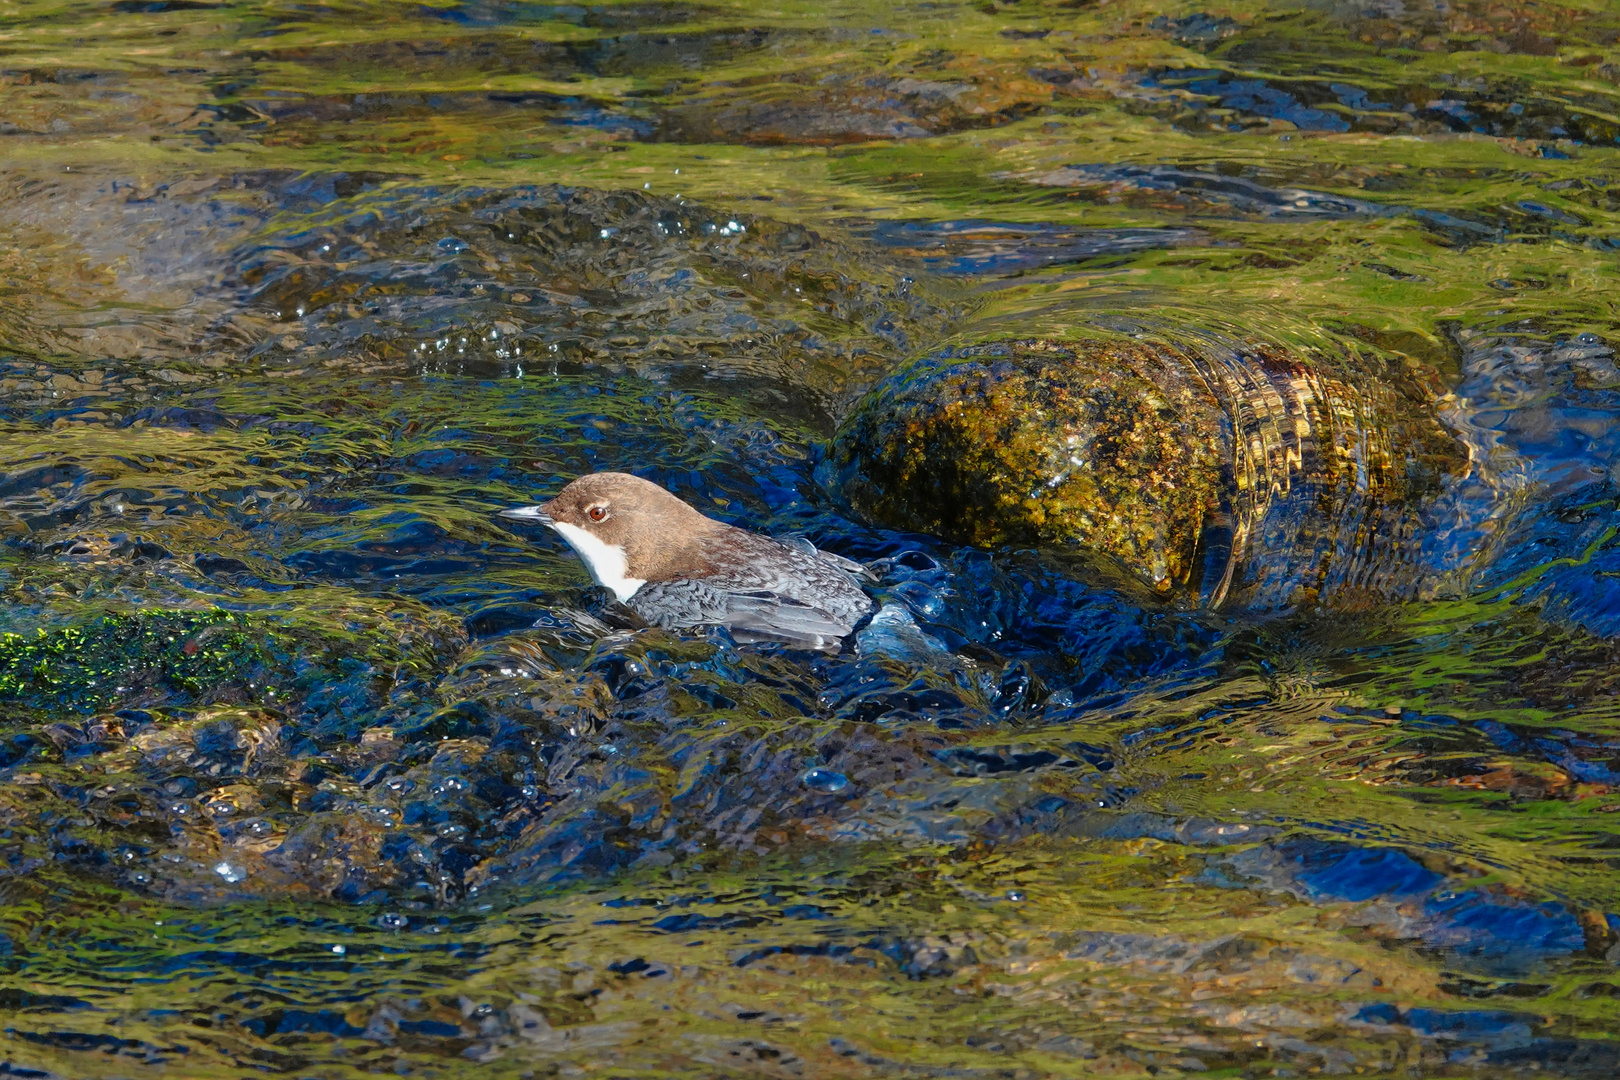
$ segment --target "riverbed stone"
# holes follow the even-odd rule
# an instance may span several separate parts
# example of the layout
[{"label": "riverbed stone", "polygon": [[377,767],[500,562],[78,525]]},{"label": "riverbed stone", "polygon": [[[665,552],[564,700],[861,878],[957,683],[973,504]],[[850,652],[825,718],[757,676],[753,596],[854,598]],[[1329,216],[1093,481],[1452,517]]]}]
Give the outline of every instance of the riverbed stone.
[{"label": "riverbed stone", "polygon": [[982,546],[1007,545],[1086,549],[1114,557],[1160,590],[1188,581],[1205,516],[1220,504],[1229,437],[1218,400],[1175,349],[1130,343],[1027,340],[972,351],[966,356],[939,353],[905,367],[873,392],[838,432],[833,458],[844,474],[843,491],[856,507],[879,520]]},{"label": "riverbed stone", "polygon": [[860,401],[835,435],[829,458],[831,480],[857,510],[886,525],[927,532],[983,547],[1026,547],[1101,556],[1160,593],[1272,612],[1308,607],[1330,596],[1340,603],[1428,595],[1466,568],[1426,538],[1439,531],[1432,507],[1454,478],[1467,475],[1468,452],[1439,419],[1433,381],[1375,352],[1311,355],[1264,343],[1189,345],[1102,337],[1066,340],[1036,338],[980,343],[939,351],[900,368]]}]

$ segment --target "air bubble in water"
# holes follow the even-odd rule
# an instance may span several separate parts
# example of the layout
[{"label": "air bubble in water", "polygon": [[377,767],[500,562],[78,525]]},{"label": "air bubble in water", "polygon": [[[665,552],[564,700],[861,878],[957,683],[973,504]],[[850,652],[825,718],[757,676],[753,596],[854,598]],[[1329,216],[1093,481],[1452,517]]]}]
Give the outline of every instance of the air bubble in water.
[{"label": "air bubble in water", "polygon": [[809,770],[800,778],[802,783],[813,790],[829,794],[835,794],[845,789],[849,783],[848,778],[842,774],[831,770],[817,767]]}]

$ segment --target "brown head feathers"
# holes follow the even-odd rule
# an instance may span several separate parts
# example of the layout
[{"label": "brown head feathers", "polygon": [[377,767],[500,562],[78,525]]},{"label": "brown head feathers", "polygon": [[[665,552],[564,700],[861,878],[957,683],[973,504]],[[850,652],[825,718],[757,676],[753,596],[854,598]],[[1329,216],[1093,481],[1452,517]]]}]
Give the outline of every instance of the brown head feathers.
[{"label": "brown head feathers", "polygon": [[[583,475],[566,486],[555,498],[539,506],[504,512],[506,516],[548,523],[569,541],[596,573],[599,567],[578,541],[584,539],[571,530],[580,530],[609,549],[620,549],[624,560],[621,576],[639,582],[655,582],[702,575],[710,571],[703,541],[733,529],[729,526],[708,517],[656,484],[626,473],[602,472]],[[598,580],[612,588],[615,583],[598,573]]]}]

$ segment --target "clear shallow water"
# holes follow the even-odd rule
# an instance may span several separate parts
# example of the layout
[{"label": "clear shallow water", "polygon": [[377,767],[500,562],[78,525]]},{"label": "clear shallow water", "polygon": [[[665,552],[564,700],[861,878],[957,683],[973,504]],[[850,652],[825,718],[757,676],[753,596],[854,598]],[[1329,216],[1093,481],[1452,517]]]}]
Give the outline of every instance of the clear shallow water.
[{"label": "clear shallow water", "polygon": [[[1617,1069],[1615,581],[1616,21],[1608,6],[1245,4],[1211,10],[1025,3],[976,6],[33,4],[0,5],[0,647],[4,1062],[18,1076],[651,1075],[1613,1075]],[[1377,461],[1412,430],[1441,432],[1443,479],[1380,519],[1298,469],[1261,604],[1166,599],[1098,557],[973,549],[861,519],[830,481],[825,442],[865,389],[909,358],[1011,340],[1095,334],[1222,349],[1257,340],[1302,356],[1354,462]],[[635,468],[721,518],[867,560],[925,633],[879,624],[856,655],[828,658],[629,628],[555,541],[502,528],[491,514],[593,468]],[[1364,520],[1404,522],[1394,556],[1356,559]]]}]

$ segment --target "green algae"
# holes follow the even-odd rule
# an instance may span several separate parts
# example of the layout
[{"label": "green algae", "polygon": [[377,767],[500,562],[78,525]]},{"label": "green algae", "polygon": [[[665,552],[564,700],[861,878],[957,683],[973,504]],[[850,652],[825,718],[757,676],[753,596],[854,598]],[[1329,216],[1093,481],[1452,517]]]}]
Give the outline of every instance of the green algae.
[{"label": "green algae", "polygon": [[105,616],[85,625],[38,631],[33,639],[14,633],[0,637],[0,697],[13,702],[24,701],[42,710],[89,711],[140,697],[143,691],[178,694],[189,699],[233,685],[247,691],[253,684],[266,684],[266,692],[273,697],[272,682],[286,675],[290,658],[268,651],[245,619],[227,612],[181,613],[144,612],[134,617]]},{"label": "green algae", "polygon": [[254,702],[292,709],[310,690],[360,675],[396,682],[433,670],[439,653],[456,647],[461,629],[454,625],[433,627],[431,617],[415,628],[403,619],[404,611],[350,606],[350,610],[324,610],[322,619],[272,617],[227,610],[143,610],[105,613],[73,624],[39,629],[33,634],[0,634],[0,698],[40,715],[88,713],[119,707],[198,705],[226,702]]}]

